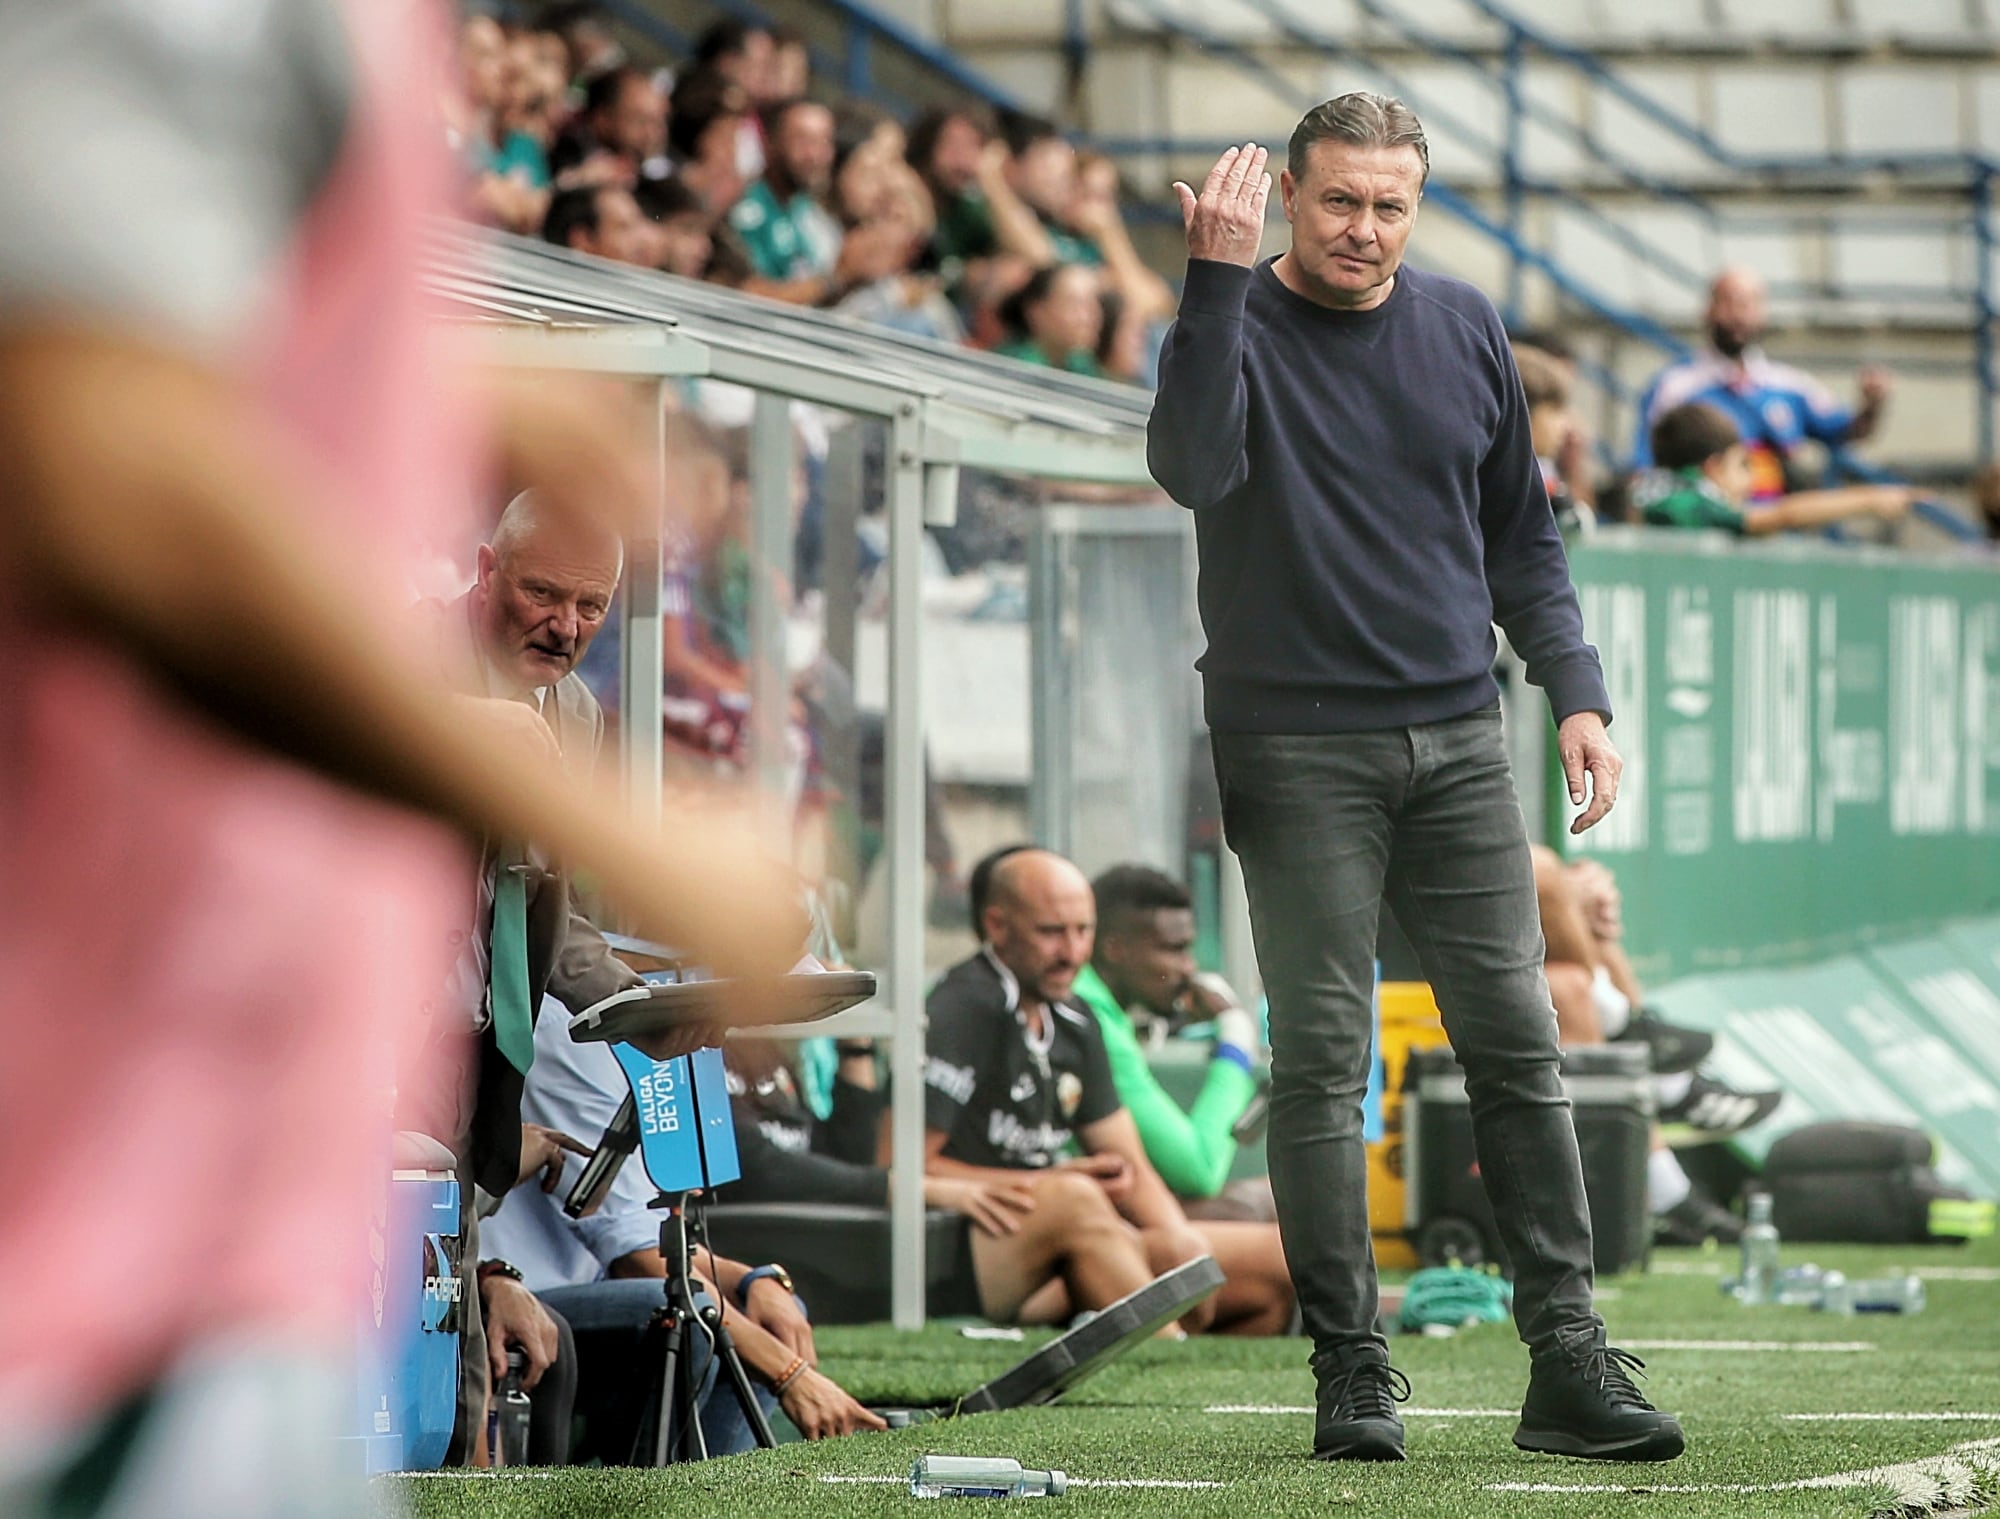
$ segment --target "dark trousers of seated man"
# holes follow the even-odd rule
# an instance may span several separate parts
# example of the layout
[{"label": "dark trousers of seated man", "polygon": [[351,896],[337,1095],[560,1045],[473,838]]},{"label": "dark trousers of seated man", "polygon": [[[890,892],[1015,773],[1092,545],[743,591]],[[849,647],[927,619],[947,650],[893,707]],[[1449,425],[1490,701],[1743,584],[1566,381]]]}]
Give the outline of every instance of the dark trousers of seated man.
[{"label": "dark trousers of seated man", "polygon": [[1571,1112],[1560,1082],[1556,1023],[1545,980],[1532,865],[1496,706],[1461,718],[1411,727],[1327,735],[1214,734],[1226,840],[1242,861],[1259,966],[1269,999],[1272,1084],[1267,1154],[1284,1246],[1321,1375],[1357,1359],[1388,1360],[1387,1344],[1376,1330],[1377,1288],[1366,1204],[1361,1105],[1371,1060],[1371,1004],[1379,909],[1385,899],[1417,950],[1466,1078],[1477,1159],[1516,1281],[1515,1315],[1522,1338],[1537,1350],[1602,1332],[1592,1306],[1592,1236]]},{"label": "dark trousers of seated man", "polygon": [[[657,1387],[664,1351],[664,1331],[652,1325],[664,1302],[664,1284],[658,1279],[628,1278],[539,1291],[543,1304],[575,1333],[577,1427],[572,1458],[580,1464],[626,1465],[632,1462],[634,1439],[640,1434],[648,1393]],[[738,1454],[755,1448],[756,1440],[732,1385],[704,1333],[692,1328],[685,1336],[683,1354],[690,1358],[703,1449],[711,1456]],[[777,1399],[761,1385],[753,1388],[767,1420],[777,1408]],[[696,1288],[698,1306],[712,1301],[704,1287]],[[638,1453],[643,1464],[652,1460],[649,1448]],[[669,1435],[678,1449],[678,1431]]]},{"label": "dark trousers of seated man", "polygon": [[[481,1429],[491,1391],[486,1329],[477,1280],[478,1222],[473,1202],[477,1192],[469,1178],[462,1178],[460,1227],[462,1245],[460,1269],[461,1315],[457,1409],[453,1432],[443,1463],[447,1468],[469,1466],[478,1448]],[[550,1309],[558,1337],[557,1357],[530,1392],[531,1406],[528,1463],[539,1467],[570,1464],[573,1411],[577,1393],[578,1357],[572,1329],[560,1312]]]}]

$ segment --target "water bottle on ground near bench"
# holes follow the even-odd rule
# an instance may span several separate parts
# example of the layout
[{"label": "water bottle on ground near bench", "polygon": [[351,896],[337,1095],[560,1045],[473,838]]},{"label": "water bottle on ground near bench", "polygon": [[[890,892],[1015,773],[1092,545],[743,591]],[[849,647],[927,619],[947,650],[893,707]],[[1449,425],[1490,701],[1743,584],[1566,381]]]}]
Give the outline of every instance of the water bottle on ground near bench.
[{"label": "water bottle on ground near bench", "polygon": [[1924,1310],[1926,1300],[1922,1280],[1914,1275],[1851,1281],[1836,1272],[1828,1274],[1820,1305],[1824,1311],[1844,1315],[1863,1313],[1915,1313]]},{"label": "water bottle on ground near bench", "polygon": [[1748,1221],[1740,1238],[1741,1268],[1737,1290],[1738,1300],[1747,1305],[1765,1305],[1775,1302],[1779,1275],[1780,1235],[1772,1219],[1772,1197],[1765,1192],[1751,1195],[1748,1201]]},{"label": "water bottle on ground near bench", "polygon": [[1024,1469],[1018,1462],[1005,1458],[965,1457],[926,1455],[915,1460],[910,1479],[911,1495],[920,1498],[961,1497],[997,1498],[1063,1496],[1067,1488],[1067,1475],[1059,1470]]},{"label": "water bottle on ground near bench", "polygon": [[526,1368],[526,1354],[520,1350],[510,1350],[507,1356],[508,1374],[493,1391],[488,1418],[489,1462],[493,1467],[527,1465],[532,1403],[523,1385]]}]

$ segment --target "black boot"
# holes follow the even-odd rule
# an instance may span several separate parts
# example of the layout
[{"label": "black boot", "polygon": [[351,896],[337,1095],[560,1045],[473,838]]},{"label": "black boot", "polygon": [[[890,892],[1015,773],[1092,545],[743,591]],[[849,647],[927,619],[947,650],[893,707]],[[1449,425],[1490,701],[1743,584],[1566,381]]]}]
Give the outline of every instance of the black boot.
[{"label": "black boot", "polygon": [[1555,1349],[1533,1356],[1530,1382],[1514,1444],[1525,1450],[1576,1457],[1628,1461],[1666,1461],[1680,1456],[1686,1442],[1676,1418],[1653,1408],[1639,1392],[1629,1373],[1644,1368],[1637,1356],[1590,1340],[1572,1350]]},{"label": "black boot", "polygon": [[1400,1461],[1404,1459],[1404,1429],[1394,1406],[1410,1398],[1410,1386],[1404,1375],[1383,1361],[1356,1359],[1332,1368],[1320,1376],[1313,1456],[1318,1460]]}]

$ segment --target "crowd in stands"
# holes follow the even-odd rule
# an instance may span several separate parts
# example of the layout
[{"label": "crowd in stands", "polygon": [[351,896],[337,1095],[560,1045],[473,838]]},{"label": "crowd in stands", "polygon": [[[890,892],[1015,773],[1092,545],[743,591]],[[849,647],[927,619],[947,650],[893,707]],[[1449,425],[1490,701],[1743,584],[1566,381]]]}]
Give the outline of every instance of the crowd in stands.
[{"label": "crowd in stands", "polygon": [[1895,523],[1908,516],[1922,492],[1905,485],[1839,482],[1851,465],[1844,450],[1876,433],[1894,386],[1889,372],[1871,365],[1859,374],[1857,404],[1848,409],[1818,379],[1769,357],[1760,345],[1770,318],[1765,283],[1753,270],[1726,268],[1712,283],[1704,319],[1707,343],[1701,354],[1665,367],[1643,394],[1628,468],[1601,478],[1588,429],[1571,402],[1577,376],[1574,356],[1560,335],[1533,331],[1516,336],[1514,348],[1548,495],[1567,536],[1585,534],[1601,520],[1622,520],[1656,527],[1714,529],[1740,536],[1832,529],[1843,523]]},{"label": "crowd in stands", "polygon": [[1050,122],[968,106],[927,110],[906,126],[866,101],[822,101],[803,39],[788,30],[725,19],[709,27],[677,70],[647,70],[628,63],[598,14],[588,5],[562,4],[525,20],[475,12],[461,23],[457,70],[442,93],[441,115],[464,170],[463,212],[473,219],[602,257],[841,313],[943,342],[968,342],[1053,368],[1136,381],[1148,379],[1156,339],[1175,302],[1167,283],[1138,257],[1119,208],[1117,168],[1105,157],[1080,153]]}]

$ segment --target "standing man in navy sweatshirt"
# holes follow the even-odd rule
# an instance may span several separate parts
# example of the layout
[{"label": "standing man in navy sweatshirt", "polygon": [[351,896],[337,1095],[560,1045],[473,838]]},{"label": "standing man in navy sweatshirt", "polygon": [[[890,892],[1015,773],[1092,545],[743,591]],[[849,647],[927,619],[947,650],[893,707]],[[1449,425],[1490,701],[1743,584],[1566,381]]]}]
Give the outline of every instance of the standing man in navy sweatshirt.
[{"label": "standing man in navy sweatshirt", "polygon": [[1552,704],[1579,833],[1614,805],[1621,763],[1604,730],[1611,710],[1535,460],[1520,383],[1497,312],[1472,286],[1402,265],[1430,165],[1422,126],[1402,102],[1356,92],[1315,107],[1294,130],[1280,183],[1291,248],[1257,264],[1270,181],[1264,148],[1225,152],[1199,193],[1178,184],[1190,251],[1182,309],[1165,347],[1148,448],[1154,477],[1196,516],[1206,653],[1200,663],[1228,840],[1244,867],[1258,958],[1269,996],[1273,1089],[1268,1149],[1274,1193],[1319,1383],[1314,1455],[1326,1459],[1402,1459],[1405,1442],[1395,1405],[1410,1392],[1376,1329],[1377,1291],[1366,1208],[1361,1106],[1370,1056],[1372,965],[1384,899],[1419,952],[1466,1072],[1479,1165],[1516,1278],[1515,1316],[1532,1364],[1517,1446],[1574,1456],[1663,1461],[1684,1449],[1680,1425],[1645,1402],[1594,1310],[1590,1223],[1547,987],[1528,842],[1510,777],[1492,668],[1497,620]]}]

